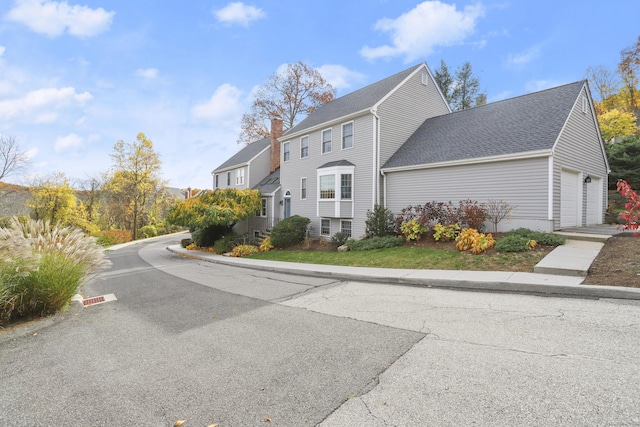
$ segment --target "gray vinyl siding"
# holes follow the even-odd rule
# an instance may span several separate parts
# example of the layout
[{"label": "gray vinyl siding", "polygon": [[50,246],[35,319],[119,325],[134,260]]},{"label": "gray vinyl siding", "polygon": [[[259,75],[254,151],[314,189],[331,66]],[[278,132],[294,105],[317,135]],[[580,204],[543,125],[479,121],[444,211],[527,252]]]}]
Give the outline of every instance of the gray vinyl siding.
[{"label": "gray vinyl siding", "polygon": [[270,173],[270,150],[265,150],[253,159],[251,161],[249,164],[249,188],[253,188]]},{"label": "gray vinyl siding", "polygon": [[439,92],[436,84],[430,76],[426,86],[422,84],[422,71],[419,71],[379,105],[377,112],[380,119],[380,166],[384,164],[407,140],[426,119],[448,113],[449,109]]},{"label": "gray vinyl siding", "polygon": [[500,231],[522,226],[548,231],[551,225],[548,220],[548,157],[453,166],[448,167],[392,172],[386,173],[387,189],[387,206],[395,215],[409,205],[423,204],[433,201],[457,203],[462,200],[471,199],[482,203],[492,199],[502,200],[514,206],[510,221],[505,220],[500,223]]},{"label": "gray vinyl siding", "polygon": [[[563,131],[562,131],[554,149],[553,178],[553,207],[554,229],[560,229],[561,172],[563,167],[582,172],[584,177],[588,174],[595,177],[602,178],[603,182],[602,206],[603,216],[607,206],[608,173],[607,167],[595,122],[595,115],[589,110],[585,115],[582,111],[582,97],[588,97],[585,88],[576,102]],[[586,184],[583,185],[582,225],[586,224],[587,207],[586,202]]]},{"label": "gray vinyl siding", "polygon": [[[323,216],[317,214],[318,185],[317,178],[317,169],[327,163],[342,160],[347,160],[355,165],[352,186],[352,202],[354,206],[353,229],[352,233],[354,237],[364,235],[364,220],[367,210],[373,207],[373,117],[370,113],[357,118],[333,123],[314,132],[309,133],[309,157],[300,159],[300,137],[288,139],[283,138],[282,143],[289,142],[291,155],[290,160],[286,163],[282,163],[280,175],[281,189],[280,197],[283,198],[287,191],[291,191],[291,214],[311,218],[311,235],[320,236],[320,220]],[[341,124],[353,121],[353,147],[349,149],[341,149]],[[332,152],[323,154],[321,150],[321,130],[332,128]],[[307,200],[300,200],[300,177],[307,177]],[[335,216],[335,203],[330,202],[326,212],[331,218]],[[339,231],[339,219],[332,219],[332,234]],[[344,219],[352,219],[351,210],[345,213]],[[283,206],[279,206],[279,216],[283,218],[284,212]],[[336,182],[338,192],[340,182]]]}]

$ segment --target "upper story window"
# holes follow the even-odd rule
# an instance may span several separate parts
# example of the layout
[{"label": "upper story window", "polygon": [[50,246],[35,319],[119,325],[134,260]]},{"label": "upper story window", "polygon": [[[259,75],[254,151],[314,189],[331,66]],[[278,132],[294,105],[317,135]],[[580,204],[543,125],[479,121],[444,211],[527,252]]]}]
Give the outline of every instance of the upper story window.
[{"label": "upper story window", "polygon": [[354,147],[353,146],[353,122],[351,122],[342,125],[342,149],[346,149]]},{"label": "upper story window", "polygon": [[214,181],[214,186],[215,188],[219,188],[219,175],[217,174],[215,174]]},{"label": "upper story window", "polygon": [[305,136],[300,138],[300,158],[307,158],[309,155],[309,136]]},{"label": "upper story window", "polygon": [[236,185],[243,185],[244,183],[244,168],[243,168],[236,170]]},{"label": "upper story window", "polygon": [[285,142],[283,145],[283,161],[286,162],[290,160],[290,144],[289,142]]},{"label": "upper story window", "polygon": [[321,175],[319,180],[320,188],[320,199],[335,199],[335,174],[329,175]]},{"label": "upper story window", "polygon": [[305,177],[303,178],[301,178],[301,191],[300,196],[301,200],[306,200],[307,198],[307,178]]},{"label": "upper story window", "polygon": [[322,131],[322,153],[329,153],[332,151],[331,144],[331,133],[332,135],[331,129],[327,129]]},{"label": "upper story window", "polygon": [[231,171],[227,172],[227,186],[230,186],[231,184],[231,172],[229,172]]}]

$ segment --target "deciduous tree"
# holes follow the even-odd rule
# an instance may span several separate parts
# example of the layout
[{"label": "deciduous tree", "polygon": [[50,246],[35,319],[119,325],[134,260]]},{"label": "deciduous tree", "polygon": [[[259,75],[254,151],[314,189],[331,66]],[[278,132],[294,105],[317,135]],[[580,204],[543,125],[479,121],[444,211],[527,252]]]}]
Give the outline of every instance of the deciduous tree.
[{"label": "deciduous tree", "polygon": [[285,132],[299,122],[303,115],[307,115],[321,105],[331,101],[335,95],[335,89],[324,79],[319,71],[312,68],[302,62],[293,64],[288,64],[284,70],[273,75],[261,86],[257,89],[254,100],[249,111],[242,116],[241,125],[241,131],[237,142],[247,144],[268,136],[269,132],[268,124],[270,119],[274,114],[282,117]]},{"label": "deciduous tree", "polygon": [[605,142],[609,142],[614,138],[623,137],[635,134],[638,130],[636,117],[633,113],[617,110],[619,109],[611,109],[599,115],[598,120],[601,132],[602,138]]},{"label": "deciduous tree", "polygon": [[26,203],[31,210],[32,217],[37,220],[49,221],[52,223],[59,223],[66,226],[70,218],[76,213],[79,204],[78,200],[74,194],[74,190],[70,186],[67,177],[62,173],[56,173],[44,179],[36,179],[34,183],[29,187],[29,191],[32,197]]},{"label": "deciduous tree", "polygon": [[13,174],[18,172],[28,166],[30,159],[27,152],[21,150],[19,145],[15,138],[11,136],[0,135],[0,180]]},{"label": "deciduous tree", "polygon": [[154,150],[152,141],[146,138],[143,133],[139,133],[134,143],[126,143],[121,140],[115,144],[111,156],[113,164],[109,178],[105,185],[105,189],[109,195],[112,215],[117,214],[125,227],[132,231],[132,238],[136,240],[138,228],[146,224],[148,210],[156,194],[163,189],[164,185],[160,178],[161,162],[159,155]]}]

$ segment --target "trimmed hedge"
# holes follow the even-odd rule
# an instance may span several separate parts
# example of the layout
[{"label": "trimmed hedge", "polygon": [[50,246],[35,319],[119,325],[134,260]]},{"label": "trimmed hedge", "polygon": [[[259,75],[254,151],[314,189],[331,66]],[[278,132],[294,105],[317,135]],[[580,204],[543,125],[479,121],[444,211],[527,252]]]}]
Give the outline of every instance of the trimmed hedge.
[{"label": "trimmed hedge", "polygon": [[380,236],[362,240],[349,240],[346,244],[351,251],[360,251],[377,249],[390,248],[404,245],[404,240],[402,237],[394,236]]}]

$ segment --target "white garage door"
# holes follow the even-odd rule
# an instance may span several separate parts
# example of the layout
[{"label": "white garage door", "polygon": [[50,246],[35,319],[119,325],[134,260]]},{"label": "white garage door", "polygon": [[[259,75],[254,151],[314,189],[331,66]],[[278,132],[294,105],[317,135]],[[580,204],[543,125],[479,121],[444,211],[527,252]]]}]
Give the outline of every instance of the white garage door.
[{"label": "white garage door", "polygon": [[587,190],[587,225],[602,224],[603,220],[602,219],[602,194],[603,190],[602,186],[603,180],[600,178],[591,177],[591,183],[586,184]]},{"label": "white garage door", "polygon": [[569,227],[581,225],[578,220],[579,210],[579,203],[581,203],[581,196],[579,193],[580,186],[579,179],[580,175],[579,173],[566,170],[562,170],[561,179],[561,210],[560,227]]}]

